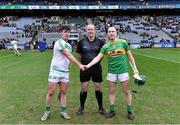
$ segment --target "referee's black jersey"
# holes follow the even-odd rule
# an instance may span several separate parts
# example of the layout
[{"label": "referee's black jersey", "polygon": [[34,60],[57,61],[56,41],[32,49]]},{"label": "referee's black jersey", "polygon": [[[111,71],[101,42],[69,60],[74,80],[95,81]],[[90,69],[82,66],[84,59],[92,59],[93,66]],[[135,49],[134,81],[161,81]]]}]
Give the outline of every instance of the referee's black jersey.
[{"label": "referee's black jersey", "polygon": [[[95,37],[94,41],[88,41],[90,40],[86,37],[85,39],[79,41],[76,52],[80,54],[81,54],[81,63],[85,65],[86,65],[92,61],[99,53],[101,48],[105,43],[105,41],[101,40],[96,37]],[[101,62],[97,63],[100,64],[100,63]]]}]

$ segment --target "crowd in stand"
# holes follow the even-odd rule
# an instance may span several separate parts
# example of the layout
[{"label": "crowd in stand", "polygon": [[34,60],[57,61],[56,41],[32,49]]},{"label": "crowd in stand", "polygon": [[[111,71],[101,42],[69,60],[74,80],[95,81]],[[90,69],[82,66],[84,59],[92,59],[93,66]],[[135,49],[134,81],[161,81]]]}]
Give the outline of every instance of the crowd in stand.
[{"label": "crowd in stand", "polygon": [[159,17],[155,17],[154,22],[159,28],[169,29],[171,31],[168,33],[175,34],[174,36],[176,39],[180,39],[180,32],[179,34],[180,28],[180,19],[174,16],[165,17],[161,16]]},{"label": "crowd in stand", "polygon": [[[95,24],[96,28],[97,36],[103,39],[106,39],[106,32],[108,27],[112,25],[116,27],[119,35],[121,38],[125,39],[129,42],[133,42],[136,40],[133,38],[131,39],[132,36],[128,34],[134,34],[140,38],[138,41],[143,42],[147,41],[152,43],[157,42],[179,42],[180,38],[180,19],[179,17],[171,16],[163,16],[155,17],[145,16],[137,17],[139,16],[134,17],[126,16],[95,16],[97,17],[89,18],[88,17],[82,18],[86,20],[87,21],[81,21],[84,23],[75,22],[74,29],[78,34],[79,32],[80,40],[85,34],[85,27],[87,23],[91,23]],[[53,24],[48,22],[48,21],[44,22],[42,18],[37,18],[38,22],[41,22],[39,23],[34,23],[26,25],[23,26],[23,28],[15,27],[18,29],[23,29],[24,33],[15,32],[11,32],[12,34],[16,34],[18,36],[17,39],[23,37],[31,37],[34,39],[35,36],[39,37],[38,36],[39,33],[58,33],[59,31],[59,25],[61,25],[67,21],[64,19],[68,19],[68,17],[65,18],[62,17],[61,20],[62,24]],[[1,38],[0,40],[1,46],[3,42],[4,43],[10,42],[10,38]],[[167,37],[163,37],[163,35],[160,36],[156,33],[160,32],[160,31],[169,36]],[[166,33],[166,29],[170,29],[170,31]],[[8,25],[7,25],[3,25],[1,26],[8,27]],[[155,35],[152,35],[151,32],[154,32]],[[38,41],[38,38],[36,38],[34,41]],[[13,23],[16,24],[15,20],[19,19],[15,19]],[[55,39],[49,38],[54,41],[57,39]],[[48,40],[48,35],[47,37],[47,42]],[[5,21],[5,23],[9,23],[7,22]],[[123,37],[126,36],[128,37]]]}]

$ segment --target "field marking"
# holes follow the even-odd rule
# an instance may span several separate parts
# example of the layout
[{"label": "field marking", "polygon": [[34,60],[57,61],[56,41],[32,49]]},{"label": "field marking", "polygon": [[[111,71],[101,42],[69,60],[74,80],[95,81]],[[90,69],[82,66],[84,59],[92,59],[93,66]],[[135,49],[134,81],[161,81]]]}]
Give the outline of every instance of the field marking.
[{"label": "field marking", "polygon": [[154,58],[155,59],[167,61],[180,64],[180,62],[175,61],[173,60],[161,58],[156,57],[143,54],[133,52],[133,54],[134,54],[146,57],[150,58]]}]

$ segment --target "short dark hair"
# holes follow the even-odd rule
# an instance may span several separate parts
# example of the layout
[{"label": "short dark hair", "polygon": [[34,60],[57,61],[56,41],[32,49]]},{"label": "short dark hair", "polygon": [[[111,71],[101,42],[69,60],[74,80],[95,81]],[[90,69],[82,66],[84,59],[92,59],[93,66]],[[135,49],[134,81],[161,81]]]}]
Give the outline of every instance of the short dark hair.
[{"label": "short dark hair", "polygon": [[117,32],[117,28],[113,25],[111,25],[107,28],[109,29],[111,27],[115,28],[115,29]]},{"label": "short dark hair", "polygon": [[114,27],[117,32],[117,29],[114,25],[110,24],[110,26],[106,28],[106,33],[108,33],[108,29],[111,27]]},{"label": "short dark hair", "polygon": [[59,29],[61,33],[64,29],[66,31],[70,31],[71,30],[70,27],[71,26],[63,25],[59,27],[61,28]]}]

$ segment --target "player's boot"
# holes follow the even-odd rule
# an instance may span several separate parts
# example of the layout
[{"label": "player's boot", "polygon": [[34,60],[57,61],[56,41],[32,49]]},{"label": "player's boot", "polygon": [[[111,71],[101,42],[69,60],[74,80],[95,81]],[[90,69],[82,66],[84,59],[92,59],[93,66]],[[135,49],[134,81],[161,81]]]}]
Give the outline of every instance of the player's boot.
[{"label": "player's boot", "polygon": [[128,112],[128,118],[129,120],[133,120],[135,118],[133,114],[131,113],[133,112]]},{"label": "player's boot", "polygon": [[41,116],[41,121],[44,121],[48,119],[50,114],[51,113],[46,111],[42,117]]},{"label": "player's boot", "polygon": [[104,108],[100,108],[102,109],[99,109],[99,113],[102,115],[106,115],[107,113]]},{"label": "player's boot", "polygon": [[63,118],[68,120],[69,119],[71,118],[68,114],[67,112],[61,112],[60,114]]},{"label": "player's boot", "polygon": [[77,110],[76,115],[78,115],[78,116],[83,114],[84,112],[84,108],[83,107],[79,107],[78,112]]}]

